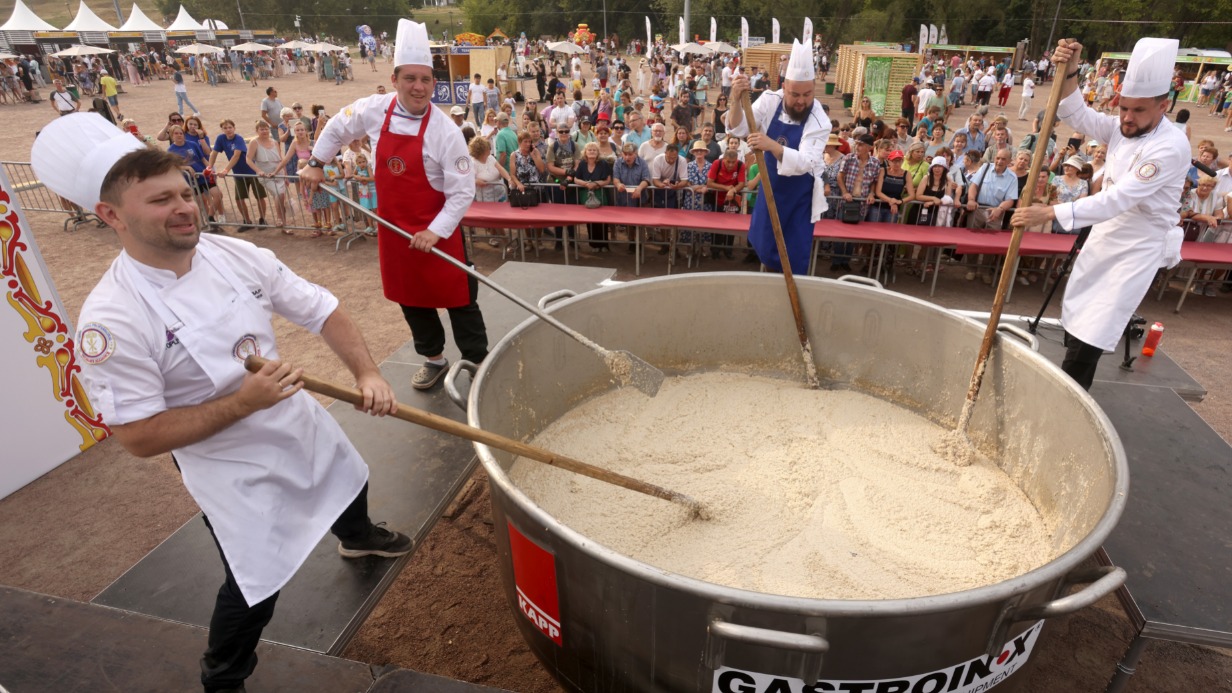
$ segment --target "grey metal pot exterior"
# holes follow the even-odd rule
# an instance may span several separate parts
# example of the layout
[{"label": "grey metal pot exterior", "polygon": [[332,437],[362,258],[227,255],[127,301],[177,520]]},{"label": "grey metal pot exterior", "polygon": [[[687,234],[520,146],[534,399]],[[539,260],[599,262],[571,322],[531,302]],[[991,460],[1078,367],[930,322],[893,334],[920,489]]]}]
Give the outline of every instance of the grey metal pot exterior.
[{"label": "grey metal pot exterior", "polygon": [[[1040,619],[1074,611],[1095,601],[1124,582],[1122,569],[1083,567],[1120,518],[1129,484],[1125,456],[1113,428],[1090,397],[1044,359],[1016,340],[1002,338],[992,354],[970,430],[973,441],[998,455],[1005,470],[1053,523],[1057,558],[1041,568],[1000,583],[958,593],[903,600],[851,601],[793,598],[734,589],[676,575],[620,555],[562,525],[513,486],[506,474],[512,456],[475,445],[489,477],[502,580],[518,625],[531,648],[563,685],[577,691],[764,691],[771,676],[791,679],[782,690],[912,690],[900,683],[864,689],[812,682],[914,680],[921,690],[957,690],[942,683],[903,678],[938,672],[986,655],[966,672],[977,686],[1023,664],[1022,642],[1037,638]],[[753,369],[803,379],[798,342],[780,276],[748,273],[713,273],[646,280],[592,292],[554,306],[553,315],[608,348],[627,349],[669,373],[724,368]],[[820,374],[892,400],[942,423],[952,423],[961,408],[983,328],[936,306],[881,289],[805,277],[797,280]],[[533,318],[502,339],[476,374],[467,401],[469,423],[513,438],[526,439],[584,400],[614,386],[600,358]],[[521,547],[533,542],[555,575],[556,626],[533,611],[515,587],[510,527]],[[766,675],[755,680],[742,674],[720,686],[715,673],[722,666]],[[1092,583],[1066,598],[1070,584]],[[982,668],[1001,658],[986,679]]]}]

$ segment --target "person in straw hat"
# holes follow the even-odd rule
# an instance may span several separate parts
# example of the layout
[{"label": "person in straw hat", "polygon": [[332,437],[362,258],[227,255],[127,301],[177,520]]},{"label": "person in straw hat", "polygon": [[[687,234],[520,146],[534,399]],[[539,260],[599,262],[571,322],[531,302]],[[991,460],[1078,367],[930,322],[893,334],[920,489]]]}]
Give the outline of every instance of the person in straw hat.
[{"label": "person in straw hat", "polygon": [[366,96],[343,108],[318,137],[310,166],[300,176],[313,187],[322,180],[321,169],[347,142],[369,136],[373,146],[375,183],[381,216],[415,237],[411,243],[383,226],[378,232],[380,269],[385,298],[399,304],[413,336],[416,351],[426,361],[412,377],[413,388],[429,390],[439,382],[448,364],[444,356],[445,332],[438,311],[447,308],[455,340],[463,358],[476,364],[486,358],[488,342],[484,320],[477,302],[477,281],[428,251],[435,246],[461,262],[468,262],[459,224],[474,198],[475,183],[470,155],[461,131],[430,103],[435,87],[426,26],[402,19],[398,21],[392,82],[395,94]]},{"label": "person in straw hat", "polygon": [[1067,232],[1094,225],[1077,259],[1063,299],[1062,314],[1067,350],[1062,369],[1088,390],[1103,352],[1115,349],[1128,322],[1151,284],[1158,267],[1171,267],[1179,262],[1182,237],[1178,208],[1184,179],[1190,164],[1190,147],[1183,133],[1166,121],[1169,88],[1178,51],[1178,40],[1147,37],[1137,41],[1123,81],[1117,115],[1103,115],[1087,106],[1078,88],[1077,77],[1082,45],[1072,39],[1061,39],[1052,59],[1066,70],[1058,116],[1077,131],[1085,133],[1108,147],[1102,189],[1094,195],[1051,206],[1037,205],[1016,210],[1012,223],[1029,227],[1054,221]]},{"label": "person in straw hat", "polygon": [[[201,235],[199,215],[180,156],[144,145],[97,114],[74,114],[53,121],[42,130],[31,151],[32,169],[50,190],[93,212],[114,229],[123,249],[82,306],[74,348],[86,392],[119,443],[137,457],[171,454],[220,552],[226,579],[217,594],[201,668],[204,691],[242,690],[258,661],[254,651],[282,589],[329,530],[340,539],[339,552],[345,557],[405,555],[413,547],[409,537],[373,525],[367,514],[367,466],[336,422],[302,387],[301,370],[281,361],[271,318],[276,313],[320,335],[350,369],[366,401],[360,409],[382,417],[397,407],[392,388],[382,377],[352,319],[329,291],[297,276],[268,251],[229,236]],[[253,353],[271,359],[258,373],[247,373],[242,361]]]},{"label": "person in straw hat", "polygon": [[[751,135],[741,103],[749,88],[749,77],[742,73],[733,78],[731,94],[732,107],[726,115],[727,133],[746,138],[749,146],[766,154],[766,178],[775,196],[791,271],[800,275],[807,272],[813,237],[813,225],[828,208],[822,187],[817,178],[824,170],[823,153],[831,128],[831,121],[815,98],[815,77],[812,52],[809,47],[794,41],[781,90],[764,92],[751,107],[760,132]],[[775,271],[781,271],[783,265],[776,246],[765,195],[759,195],[750,222],[749,241],[764,265]]]}]

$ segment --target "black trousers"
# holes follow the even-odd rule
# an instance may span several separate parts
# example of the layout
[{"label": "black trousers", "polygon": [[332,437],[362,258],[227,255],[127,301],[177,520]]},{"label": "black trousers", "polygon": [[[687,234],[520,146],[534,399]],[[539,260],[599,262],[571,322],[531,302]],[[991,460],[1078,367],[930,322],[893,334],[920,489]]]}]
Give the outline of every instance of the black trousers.
[{"label": "black trousers", "polygon": [[[482,314],[477,303],[478,281],[472,277],[468,277],[470,303],[465,306],[448,309],[454,339],[464,359],[477,364],[482,362],[488,354],[488,339]],[[411,330],[416,353],[427,358],[443,354],[446,339],[444,327],[437,309],[406,306],[402,305],[402,313]]]},{"label": "black trousers", "polygon": [[[264,627],[270,622],[278,596],[278,592],[251,607],[243,596],[208,518],[203,514],[203,519],[219,551],[225,572],[225,581],[219,589],[210,623],[206,650],[201,659],[201,681],[206,692],[239,687],[255,670],[258,660],[255,651]],[[331,532],[341,540],[360,536],[366,532],[371,524],[368,514],[367,499],[368,487],[366,483],[357,496],[338,518],[331,528]]]},{"label": "black trousers", "polygon": [[1093,382],[1098,362],[1103,354],[1103,349],[1085,343],[1066,332],[1064,336],[1064,343],[1066,347],[1066,353],[1062,363],[1062,370],[1066,373],[1085,389],[1089,390]]}]

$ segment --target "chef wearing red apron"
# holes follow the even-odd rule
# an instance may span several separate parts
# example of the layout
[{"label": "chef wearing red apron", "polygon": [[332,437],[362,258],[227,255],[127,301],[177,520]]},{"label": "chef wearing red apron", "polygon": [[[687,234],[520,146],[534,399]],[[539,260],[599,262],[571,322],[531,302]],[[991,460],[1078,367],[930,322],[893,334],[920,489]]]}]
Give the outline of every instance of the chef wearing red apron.
[{"label": "chef wearing red apron", "polygon": [[[83,304],[74,350],[85,390],[118,441],[133,455],[148,457],[171,452],[186,487],[199,506],[222,559],[225,579],[217,595],[200,671],[205,692],[241,690],[257,663],[255,648],[273,613],[278,594],[328,531],[339,537],[338,553],[349,558],[404,555],[413,548],[409,537],[372,524],[367,513],[367,466],[332,416],[300,387],[300,372],[280,362],[272,321],[275,313],[321,336],[350,369],[367,403],[361,409],[383,416],[396,406],[392,388],[381,376],[357,328],[330,292],[297,276],[268,251],[236,238],[200,234],[197,211],[178,156],[146,147],[96,114],[74,114],[48,124],[35,142],[30,161],[39,178],[52,191],[95,213],[114,229],[124,249]],[[243,366],[248,354],[272,360],[259,374],[249,374]]]},{"label": "chef wearing red apron", "polygon": [[464,359],[477,363],[486,358],[488,342],[482,314],[477,303],[477,281],[428,251],[434,246],[461,261],[467,262],[459,224],[474,197],[474,175],[466,142],[459,128],[431,105],[436,86],[425,26],[402,18],[398,25],[392,81],[395,93],[366,97],[342,108],[317,138],[310,166],[300,174],[311,186],[321,182],[321,167],[350,142],[368,136],[375,149],[375,180],[379,215],[415,237],[412,242],[383,227],[378,234],[380,269],[385,298],[400,304],[412,333],[416,350],[426,361],[411,379],[415,389],[427,390],[435,386],[445,371],[445,332],[437,310],[448,309],[454,338]]}]

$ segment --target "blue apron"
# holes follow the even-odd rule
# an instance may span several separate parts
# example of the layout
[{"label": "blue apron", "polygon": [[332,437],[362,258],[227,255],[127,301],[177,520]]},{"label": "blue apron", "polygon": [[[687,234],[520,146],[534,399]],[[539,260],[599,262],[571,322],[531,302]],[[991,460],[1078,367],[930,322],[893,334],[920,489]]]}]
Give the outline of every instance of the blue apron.
[{"label": "blue apron", "polygon": [[[807,274],[813,239],[813,224],[811,220],[813,187],[815,176],[808,174],[789,176],[778,176],[778,161],[772,156],[764,156],[767,175],[775,196],[786,248],[793,274]],[[775,240],[765,194],[760,194],[757,199],[752,216],[748,238],[762,263],[771,270],[782,272],[782,266]],[[774,139],[787,148],[798,149],[804,129],[803,124],[781,122],[782,107],[780,103],[766,132],[767,136]]]}]

